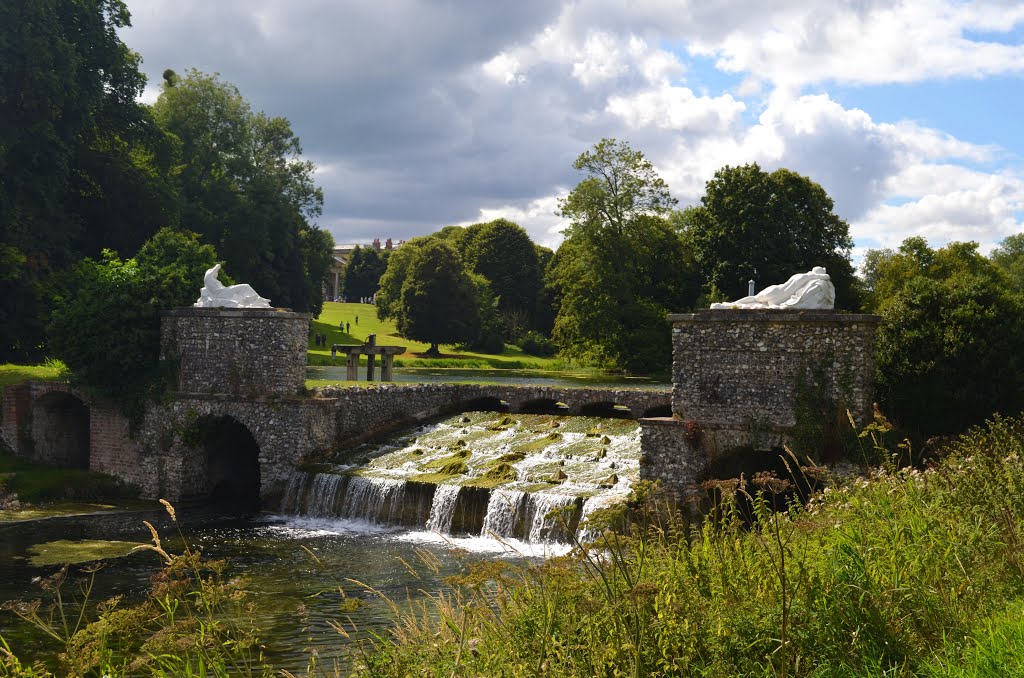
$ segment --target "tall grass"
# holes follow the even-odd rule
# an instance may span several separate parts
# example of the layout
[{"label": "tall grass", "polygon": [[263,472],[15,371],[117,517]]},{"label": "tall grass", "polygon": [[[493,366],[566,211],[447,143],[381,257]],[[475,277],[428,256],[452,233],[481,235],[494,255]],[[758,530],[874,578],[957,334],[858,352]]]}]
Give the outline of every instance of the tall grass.
[{"label": "tall grass", "polygon": [[[787,512],[774,512],[773,503],[790,490],[789,481],[766,474],[704,486],[720,496],[720,510],[698,525],[690,525],[648,487],[641,487],[624,530],[605,529],[593,543],[579,545],[574,555],[523,569],[479,565],[413,611],[403,614],[392,638],[380,642],[364,670],[373,675],[671,675],[729,676],[996,675],[998,666],[1024,666],[1024,626],[1015,614],[1024,608],[1024,572],[1020,547],[1024,520],[1024,419],[996,419],[962,438],[944,461],[927,470],[887,468],[828,487],[805,503],[792,495]],[[821,472],[788,459],[795,476]],[[602,516],[608,528],[627,519],[626,514]]]},{"label": "tall grass", "polygon": [[[93,583],[101,567],[93,565],[74,572],[67,566],[39,581],[42,598],[30,601],[8,601],[2,605],[36,630],[51,645],[50,661],[31,664],[21,661],[0,634],[0,675],[22,678],[49,678],[53,676],[150,676],[174,678],[275,675],[264,660],[251,607],[246,604],[245,580],[227,577],[227,562],[206,560],[186,543],[180,555],[166,551],[156,530],[147,522],[153,541],[136,548],[156,553],[164,565],[154,577],[150,595],[139,605],[123,606],[121,596],[102,601],[92,600]],[[173,521],[177,522],[173,507],[162,500]]]}]

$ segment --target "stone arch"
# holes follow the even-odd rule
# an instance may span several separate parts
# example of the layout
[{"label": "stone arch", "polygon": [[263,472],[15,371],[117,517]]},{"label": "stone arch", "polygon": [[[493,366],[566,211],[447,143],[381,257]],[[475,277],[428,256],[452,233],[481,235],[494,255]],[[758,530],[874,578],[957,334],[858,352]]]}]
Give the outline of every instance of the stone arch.
[{"label": "stone arch", "polygon": [[666,403],[664,404],[649,407],[643,411],[643,418],[668,417],[672,416],[671,404]]},{"label": "stone arch", "polygon": [[538,398],[525,401],[520,404],[517,409],[518,412],[530,414],[545,414],[564,415],[569,413],[569,407],[566,405],[552,398]]},{"label": "stone arch", "polygon": [[464,412],[472,411],[497,412],[505,412],[509,411],[510,407],[508,402],[497,397],[484,396],[461,403],[457,409]]},{"label": "stone arch", "polygon": [[585,404],[580,407],[579,414],[581,416],[604,417],[609,418],[633,418],[630,408],[612,401],[599,401]]},{"label": "stone arch", "polygon": [[32,404],[31,417],[31,437],[34,448],[34,455],[38,460],[66,467],[88,469],[90,464],[90,409],[80,398],[65,391],[52,391],[37,398]]},{"label": "stone arch", "polygon": [[201,451],[200,466],[205,476],[205,496],[213,503],[241,509],[255,509],[259,507],[261,486],[260,449],[259,444],[246,425],[228,414],[202,416],[197,422],[196,428],[200,436],[199,446]]}]

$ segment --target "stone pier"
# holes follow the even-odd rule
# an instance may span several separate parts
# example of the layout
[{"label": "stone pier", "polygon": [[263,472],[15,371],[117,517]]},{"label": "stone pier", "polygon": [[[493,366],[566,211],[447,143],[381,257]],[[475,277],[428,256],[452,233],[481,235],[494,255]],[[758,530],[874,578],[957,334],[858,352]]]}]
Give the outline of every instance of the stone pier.
[{"label": "stone pier", "polygon": [[698,479],[711,462],[742,447],[768,451],[790,441],[801,408],[830,408],[844,418],[847,409],[860,425],[871,419],[875,374],[875,335],[879,316],[816,310],[810,311],[725,309],[667,316],[672,325],[673,357],[672,417],[641,420],[643,453],[641,477],[660,480],[677,496]]}]

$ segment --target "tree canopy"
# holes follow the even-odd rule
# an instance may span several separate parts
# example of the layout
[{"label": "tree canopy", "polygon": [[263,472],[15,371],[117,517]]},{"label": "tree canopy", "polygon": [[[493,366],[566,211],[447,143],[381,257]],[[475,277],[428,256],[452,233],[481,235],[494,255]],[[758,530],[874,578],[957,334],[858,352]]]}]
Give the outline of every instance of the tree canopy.
[{"label": "tree canopy", "polygon": [[871,250],[865,258],[865,277],[869,286],[869,308],[881,314],[884,320],[878,332],[877,364],[879,396],[884,408],[898,423],[927,435],[957,432],[995,413],[1014,414],[1024,407],[1024,364],[1018,347],[1024,344],[1024,307],[1019,296],[1006,286],[998,267],[978,252],[976,242],[955,242],[934,251],[922,237],[907,238],[898,250]]},{"label": "tree canopy", "polygon": [[411,252],[397,305],[396,325],[402,336],[431,344],[428,354],[439,355],[439,344],[452,344],[471,341],[479,334],[480,324],[477,285],[465,270],[457,254],[447,243],[435,238],[426,238]]},{"label": "tree canopy", "polygon": [[563,242],[548,267],[548,282],[558,309],[554,324],[553,338],[568,359],[639,371],[667,370],[671,353],[669,329],[663,318],[666,312],[688,309],[697,294],[692,265],[679,239],[664,217],[675,203],[663,181],[643,154],[616,140],[606,138],[575,160],[574,167],[588,174],[560,204],[562,215],[572,219]]},{"label": "tree canopy", "polygon": [[705,291],[711,298],[734,299],[746,296],[748,280],[754,279],[759,288],[783,282],[795,273],[805,272],[818,265],[826,268],[836,289],[836,303],[839,308],[854,309],[859,305],[850,254],[853,245],[848,224],[833,212],[834,203],[821,186],[806,177],[785,169],[765,172],[755,163],[742,166],[721,168],[708,183],[700,205],[677,212],[672,217],[705,280]]},{"label": "tree canopy", "polygon": [[122,260],[112,250],[105,250],[100,260],[86,259],[61,276],[61,292],[48,326],[49,344],[53,354],[67,365],[72,383],[102,398],[116,402],[129,409],[138,410],[146,398],[161,387],[159,369],[160,329],[159,311],[192,304],[198,296],[205,271],[218,262],[214,247],[201,243],[197,234],[164,228],[144,244],[134,258]]},{"label": "tree canopy", "polygon": [[236,87],[221,80],[217,74],[209,75],[190,69],[183,78],[166,72],[163,90],[153,108],[157,121],[180,141],[182,163],[178,179],[182,202],[182,221],[215,246],[237,278],[245,280],[275,305],[319,313],[322,307],[322,284],[329,270],[332,238],[310,222],[322,212],[323,194],[313,181],[314,164],[301,159],[301,145],[286,119],[253,111]]},{"label": "tree canopy", "polygon": [[48,277],[84,256],[98,256],[105,246],[133,251],[162,225],[174,223],[178,208],[168,183],[173,166],[173,144],[154,123],[148,109],[137,101],[146,81],[138,69],[139,57],[118,38],[118,30],[129,25],[129,13],[121,0],[42,0],[0,4],[0,244],[0,360],[39,358],[44,349],[43,329],[50,307]]},{"label": "tree canopy", "polygon": [[345,268],[344,279],[342,287],[343,293],[348,299],[353,300],[374,295],[378,291],[380,279],[387,267],[387,255],[383,256],[373,247],[366,247],[356,246],[351,253]]}]

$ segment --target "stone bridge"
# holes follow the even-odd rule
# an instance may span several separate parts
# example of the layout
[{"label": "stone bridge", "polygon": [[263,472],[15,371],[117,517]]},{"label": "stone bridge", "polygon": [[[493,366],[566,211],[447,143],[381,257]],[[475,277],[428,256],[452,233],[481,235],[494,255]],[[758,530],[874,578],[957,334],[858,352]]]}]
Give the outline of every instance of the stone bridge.
[{"label": "stone bridge", "polygon": [[89,400],[62,382],[31,382],[6,388],[3,400],[3,432],[19,454],[51,463],[105,472],[138,486],[144,496],[172,498],[207,497],[234,499],[257,493],[270,503],[278,496],[292,471],[300,465],[324,460],[339,450],[414,424],[461,411],[479,410],[593,416],[646,417],[670,414],[670,390],[567,388],[462,384],[383,384],[371,387],[345,386],[323,388],[313,397],[259,397],[178,392],[168,402],[151,405],[133,432],[120,412]]}]

